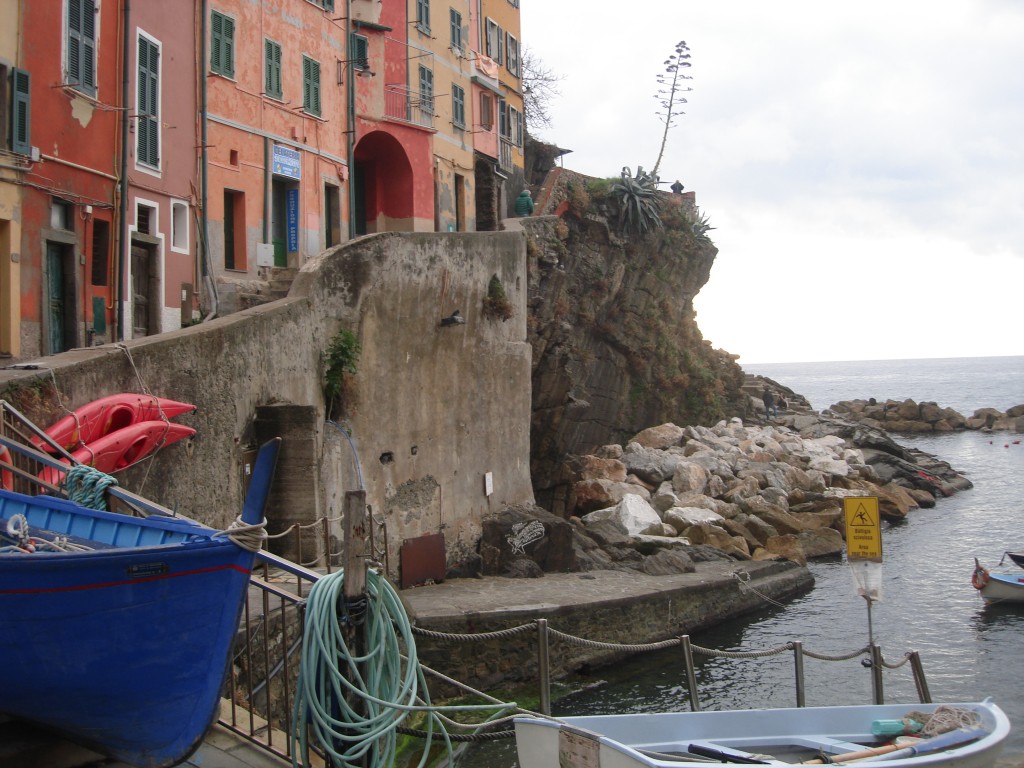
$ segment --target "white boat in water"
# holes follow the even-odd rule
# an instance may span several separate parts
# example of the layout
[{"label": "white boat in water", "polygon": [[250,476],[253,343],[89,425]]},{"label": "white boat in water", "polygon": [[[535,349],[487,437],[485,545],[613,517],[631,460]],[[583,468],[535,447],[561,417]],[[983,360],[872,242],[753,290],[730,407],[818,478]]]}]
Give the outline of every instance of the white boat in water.
[{"label": "white boat in water", "polygon": [[[1010,729],[1008,718],[998,706],[989,700],[973,703],[816,707],[758,710],[581,716],[561,718],[521,717],[514,719],[519,768],[708,768],[709,764],[740,766],[839,763],[878,768],[992,768],[999,756]],[[891,723],[909,722],[908,717],[926,728],[915,737],[875,734],[879,732],[892,734]],[[951,730],[927,737],[922,735],[939,727],[942,719]],[[919,721],[936,720],[930,725]]]},{"label": "white boat in water", "polygon": [[980,564],[976,557],[974,572],[972,576],[972,584],[986,602],[991,604],[1007,602],[1018,603],[1024,602],[1024,575],[992,573],[986,568]]}]

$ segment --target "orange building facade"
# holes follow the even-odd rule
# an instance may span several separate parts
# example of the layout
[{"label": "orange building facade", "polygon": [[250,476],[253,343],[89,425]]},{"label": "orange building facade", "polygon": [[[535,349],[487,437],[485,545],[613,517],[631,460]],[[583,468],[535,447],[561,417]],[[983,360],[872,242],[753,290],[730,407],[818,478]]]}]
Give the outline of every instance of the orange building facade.
[{"label": "orange building facade", "polygon": [[163,3],[93,0],[5,3],[0,42],[0,98],[4,128],[0,145],[0,356],[16,360],[172,330],[265,299],[269,282],[300,267],[319,252],[359,235],[383,231],[448,232],[498,229],[522,183],[523,124],[518,0],[177,0]]}]

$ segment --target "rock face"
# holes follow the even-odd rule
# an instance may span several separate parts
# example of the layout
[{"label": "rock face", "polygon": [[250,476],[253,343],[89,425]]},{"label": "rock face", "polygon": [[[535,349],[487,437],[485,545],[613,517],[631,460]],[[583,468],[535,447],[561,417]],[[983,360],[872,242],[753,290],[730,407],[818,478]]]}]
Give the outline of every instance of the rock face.
[{"label": "rock face", "polygon": [[918,403],[911,399],[901,401],[889,400],[882,402],[858,399],[850,401],[842,401],[831,406],[828,411],[848,420],[893,432],[914,433],[948,432],[962,430],[1006,431],[1024,433],[1024,404],[1015,406],[1003,412],[993,408],[978,409],[971,417],[965,417],[950,408],[944,408],[931,401]]},{"label": "rock face", "polygon": [[[567,500],[572,475],[561,471],[565,456],[593,454],[598,446],[623,443],[633,434],[640,449],[659,449],[674,436],[644,429],[665,422],[712,423],[728,415],[746,415],[746,400],[740,393],[744,375],[732,356],[705,343],[696,324],[692,300],[707,281],[717,250],[711,241],[693,234],[690,209],[675,196],[664,194],[663,229],[644,237],[617,232],[615,207],[607,196],[607,183],[562,170],[550,197],[552,208],[522,222],[528,237],[528,332],[533,351],[533,420],[531,426],[531,471],[537,503],[559,515],[568,515]],[[658,468],[643,466],[636,476],[651,484],[646,471]],[[616,489],[606,489],[609,502],[622,500]]]}]

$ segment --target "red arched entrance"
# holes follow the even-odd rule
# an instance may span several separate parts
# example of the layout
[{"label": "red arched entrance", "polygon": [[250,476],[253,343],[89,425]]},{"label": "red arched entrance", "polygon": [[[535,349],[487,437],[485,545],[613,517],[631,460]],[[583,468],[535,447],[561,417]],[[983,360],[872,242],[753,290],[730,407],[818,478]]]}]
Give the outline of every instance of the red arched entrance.
[{"label": "red arched entrance", "polygon": [[386,132],[377,130],[369,133],[360,139],[355,148],[352,190],[355,197],[354,211],[356,235],[386,231],[414,231],[415,193],[413,168],[405,149],[396,137]]}]

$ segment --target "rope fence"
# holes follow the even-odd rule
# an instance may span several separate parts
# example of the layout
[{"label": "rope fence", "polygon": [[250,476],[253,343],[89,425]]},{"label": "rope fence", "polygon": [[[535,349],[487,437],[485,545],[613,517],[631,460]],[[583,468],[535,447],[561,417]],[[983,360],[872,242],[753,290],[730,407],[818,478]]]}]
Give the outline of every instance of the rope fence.
[{"label": "rope fence", "polygon": [[797,707],[805,706],[805,687],[803,661],[804,657],[827,662],[843,662],[866,656],[862,663],[871,670],[874,704],[884,704],[884,698],[881,674],[882,669],[896,670],[910,663],[920,703],[932,702],[918,651],[908,651],[897,661],[887,663],[878,644],[872,643],[849,652],[840,654],[828,654],[804,648],[801,642],[791,641],[772,648],[749,651],[732,651],[707,648],[691,644],[688,634],[658,642],[640,644],[597,641],[573,635],[548,627],[546,619],[537,619],[530,623],[503,630],[475,633],[453,633],[430,630],[416,626],[411,627],[414,635],[442,642],[463,643],[503,640],[527,632],[537,632],[538,671],[542,714],[550,716],[550,690],[551,682],[549,641],[553,639],[576,647],[627,654],[642,654],[677,647],[683,648],[691,709],[699,712],[701,708],[697,692],[694,656],[743,660],[762,659],[783,654],[793,654],[794,660]]}]

